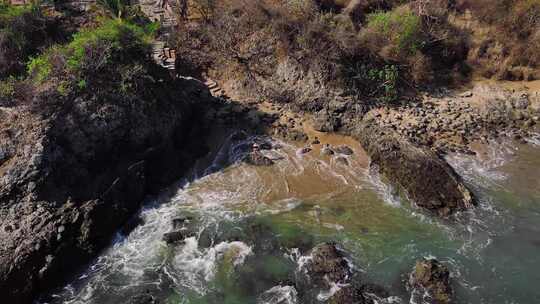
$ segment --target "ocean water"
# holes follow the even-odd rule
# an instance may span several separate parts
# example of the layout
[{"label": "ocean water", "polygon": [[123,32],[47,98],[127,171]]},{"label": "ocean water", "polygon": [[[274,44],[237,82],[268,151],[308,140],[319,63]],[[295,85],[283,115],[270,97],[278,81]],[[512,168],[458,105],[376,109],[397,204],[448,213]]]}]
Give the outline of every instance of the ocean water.
[{"label": "ocean water", "polygon": [[[239,161],[255,138],[234,141],[230,135],[201,166],[207,168],[160,196],[149,198],[139,215],[144,222],[127,236],[118,234],[113,243],[93,263],[68,285],[43,298],[39,303],[127,303],[136,295],[149,293],[162,303],[323,303],[341,286],[334,284],[330,290],[299,290],[295,282],[309,257],[309,249],[321,242],[334,241],[346,252],[348,261],[363,282],[377,283],[387,289],[391,297],[378,299],[378,303],[416,303],[404,286],[404,280],[418,258],[434,256],[450,268],[456,303],[540,303],[540,147],[533,139],[528,146],[503,141],[482,147],[478,156],[450,155],[447,161],[462,175],[477,197],[480,204],[475,209],[443,220],[432,217],[399,196],[368,167],[369,161],[358,145],[345,138],[323,138],[321,142],[346,142],[356,153],[338,161],[338,156],[322,156],[318,145],[309,154],[302,154],[299,146],[272,140],[275,149],[262,152],[276,161],[272,167],[251,167]],[[189,217],[184,225],[192,234],[181,244],[170,246],[162,241],[163,234],[172,230],[172,220],[179,217]]]}]

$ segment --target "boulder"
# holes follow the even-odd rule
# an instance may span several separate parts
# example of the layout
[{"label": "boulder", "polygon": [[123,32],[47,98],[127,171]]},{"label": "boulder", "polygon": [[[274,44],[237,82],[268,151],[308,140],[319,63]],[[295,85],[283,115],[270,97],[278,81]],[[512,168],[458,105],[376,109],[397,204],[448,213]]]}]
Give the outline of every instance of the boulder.
[{"label": "boulder", "polygon": [[325,155],[327,156],[334,155],[335,153],[332,148],[331,148],[329,144],[325,144],[321,150],[321,155]]},{"label": "boulder", "polygon": [[[411,297],[422,297],[422,303],[441,304],[446,304],[451,303],[452,289],[450,285],[450,273],[447,267],[434,259],[424,259],[417,261],[413,271],[409,274],[408,287],[413,291]],[[412,298],[410,303],[413,303]]]},{"label": "boulder", "polygon": [[193,217],[189,216],[180,216],[172,219],[172,223],[173,229],[177,229],[175,230],[181,229],[184,225],[185,224],[191,222],[193,219]]},{"label": "boulder", "polygon": [[319,112],[314,114],[313,128],[317,131],[324,132],[332,132],[338,130],[340,126],[340,122],[339,119],[331,115],[330,115],[325,111],[321,111]]},{"label": "boulder", "polygon": [[311,259],[306,266],[309,275],[312,281],[323,286],[328,287],[328,281],[336,283],[346,283],[352,273],[348,263],[341,252],[337,248],[335,244],[331,243],[323,243],[312,249],[310,253]]},{"label": "boulder", "polygon": [[148,293],[143,293],[145,294],[140,294],[132,297],[129,301],[128,304],[157,304],[159,303],[152,295]]},{"label": "boulder", "polygon": [[342,156],[337,156],[335,160],[337,164],[344,165],[344,166],[348,166],[349,164],[349,162],[347,158]]},{"label": "boulder", "polygon": [[247,163],[254,166],[270,166],[274,164],[274,161],[267,157],[263,155],[260,151],[256,150],[251,152],[247,154],[244,160]]},{"label": "boulder", "polygon": [[366,117],[353,132],[353,136],[358,139],[371,159],[371,165],[376,166],[383,177],[396,187],[418,206],[444,218],[457,211],[466,210],[474,206],[473,194],[468,190],[462,180],[446,161],[441,158],[434,152],[426,148],[416,146],[399,136],[391,129],[380,127],[373,118]]},{"label": "boulder", "polygon": [[[323,243],[315,247],[310,251],[303,268],[309,279],[307,282],[298,281],[301,276],[297,276],[297,287],[302,297],[301,303],[311,303],[320,302],[320,297],[321,293],[327,296],[325,303],[336,304],[368,304],[376,303],[379,298],[388,296],[387,292],[381,287],[373,284],[365,283],[361,282],[345,257],[344,252],[337,248],[334,243]],[[317,299],[316,301],[309,299],[309,295],[315,295]]]},{"label": "boulder", "polygon": [[286,139],[293,141],[304,142],[308,140],[308,136],[303,132],[299,130],[295,129],[291,129],[287,131],[286,135]]},{"label": "boulder", "polygon": [[312,151],[312,148],[308,147],[305,147],[299,150],[300,154],[306,154]]},{"label": "boulder", "polygon": [[192,235],[187,229],[182,229],[184,230],[179,230],[166,233],[163,236],[163,241],[164,241],[168,244],[173,244],[181,242]]},{"label": "boulder", "polygon": [[345,145],[341,145],[334,148],[334,151],[340,154],[346,155],[349,156],[354,154],[354,151],[349,147]]}]

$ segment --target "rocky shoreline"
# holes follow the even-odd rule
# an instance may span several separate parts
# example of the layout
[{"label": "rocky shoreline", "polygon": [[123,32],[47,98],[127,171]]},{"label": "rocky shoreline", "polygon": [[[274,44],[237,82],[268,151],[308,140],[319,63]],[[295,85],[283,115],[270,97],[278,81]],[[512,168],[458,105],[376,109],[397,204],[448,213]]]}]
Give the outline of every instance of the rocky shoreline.
[{"label": "rocky shoreline", "polygon": [[[272,135],[304,145],[299,154],[312,153],[314,145],[320,145],[321,154],[337,154],[334,160],[344,166],[350,165],[344,156],[354,153],[347,145],[331,145],[308,133],[310,127],[320,132],[344,134],[360,142],[371,162],[387,182],[397,187],[402,195],[427,212],[443,218],[475,207],[475,196],[442,156],[448,153],[476,154],[471,143],[490,141],[503,135],[522,142],[537,133],[540,120],[540,90],[507,89],[497,84],[478,84],[468,90],[443,90],[403,99],[400,103],[361,102],[348,93],[324,87],[316,76],[304,74],[295,63],[278,63],[278,71],[271,77],[259,80],[256,92],[246,92],[241,85],[224,84],[223,95],[215,99],[202,81],[186,77],[170,77],[169,72],[152,70],[142,82],[145,91],[138,96],[123,96],[114,92],[93,92],[67,98],[58,94],[37,94],[25,103],[9,102],[0,107],[0,260],[0,293],[9,303],[30,303],[40,294],[59,286],[109,244],[115,232],[137,224],[132,218],[147,195],[154,194],[186,175],[197,161],[208,153],[208,129],[215,127],[246,130],[250,133]],[[366,283],[353,281],[353,274],[343,254],[335,244],[328,243],[313,247],[306,253],[313,258],[306,268],[316,286],[325,289],[343,285],[329,297],[330,303],[374,303],[368,294],[386,293]],[[449,270],[435,260],[422,260],[417,263],[408,281],[409,289],[425,291],[437,303],[449,303],[451,292]],[[275,163],[260,153],[266,143],[253,143],[244,161],[251,165],[270,166]],[[180,242],[190,234],[176,228],[162,239],[169,244]],[[286,101],[266,100],[270,91],[295,93]],[[142,295],[133,301],[139,303],[155,303],[152,295]],[[190,221],[183,219],[178,226]]]},{"label": "rocky shoreline", "polygon": [[14,303],[29,303],[39,294],[59,285],[107,245],[116,231],[128,222],[134,213],[138,211],[145,196],[171,184],[190,169],[195,161],[208,151],[203,140],[207,126],[202,118],[210,98],[207,89],[196,80],[179,79],[148,87],[144,102],[137,100],[124,101],[120,96],[101,99],[97,96],[79,96],[73,104],[68,102],[53,107],[47,115],[34,112],[31,106],[23,105],[0,109],[2,117],[0,140],[3,149],[0,170],[2,177],[0,185],[0,292],[6,301]]},{"label": "rocky shoreline", "polygon": [[[2,108],[1,114],[12,126],[3,126],[2,148],[0,168],[3,175],[2,194],[2,226],[0,237],[4,240],[1,255],[5,266],[2,270],[2,290],[9,291],[17,301],[26,302],[38,293],[56,286],[74,269],[87,261],[108,244],[113,232],[129,221],[145,195],[169,184],[189,169],[191,163],[207,151],[201,144],[208,121],[229,128],[242,128],[251,132],[276,136],[305,144],[302,153],[311,153],[310,145],[321,145],[321,152],[333,153],[340,148],[345,154],[348,147],[330,146],[308,132],[311,125],[320,131],[348,134],[359,141],[376,167],[388,182],[399,187],[403,195],[433,214],[443,217],[474,206],[474,197],[451,167],[441,157],[448,152],[472,153],[468,144],[511,133],[517,139],[527,137],[537,121],[538,99],[533,95],[482,86],[451,100],[427,98],[420,104],[403,107],[374,107],[361,117],[352,117],[348,111],[322,111],[311,113],[273,103],[244,102],[212,97],[202,82],[180,77],[182,100],[192,100],[189,107],[171,111],[169,107],[141,115],[141,109],[127,112],[93,100],[77,102],[83,107],[64,110],[67,116],[53,116],[48,119],[40,119],[27,108]],[[157,133],[144,131],[130,139],[135,146],[118,150],[115,145],[114,134],[123,134],[134,118],[142,126],[153,124],[158,126]],[[252,152],[246,162],[256,165],[273,165],[269,161]],[[95,154],[112,156],[121,160],[113,166],[100,163],[107,160]],[[17,123],[21,126],[19,130],[26,130],[23,137],[12,134]],[[87,116],[89,108],[97,109],[98,116]],[[166,238],[171,241],[185,235],[171,235]],[[169,116],[170,124],[156,121]],[[37,236],[30,241],[25,237],[30,234]],[[161,140],[155,141],[155,135],[161,133]],[[94,166],[106,171],[93,171]],[[172,100],[166,96],[161,96],[162,100]],[[61,183],[67,176],[69,183]],[[159,111],[177,114],[171,116]]]}]

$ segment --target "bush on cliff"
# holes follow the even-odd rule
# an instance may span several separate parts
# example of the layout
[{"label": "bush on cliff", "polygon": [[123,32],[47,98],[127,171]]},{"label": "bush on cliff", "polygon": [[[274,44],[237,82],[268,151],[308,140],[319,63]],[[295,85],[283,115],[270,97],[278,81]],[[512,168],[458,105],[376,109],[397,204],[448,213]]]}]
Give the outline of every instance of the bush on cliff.
[{"label": "bush on cliff", "polygon": [[57,45],[48,49],[40,55],[30,60],[27,65],[28,73],[31,81],[38,87],[53,87],[62,95],[67,95],[75,91],[94,90],[98,89],[110,91],[117,90],[127,93],[136,83],[135,79],[141,75],[149,60],[150,44],[154,34],[154,25],[141,26],[121,19],[103,19],[97,27],[84,29],[73,36],[73,40],[66,45]]},{"label": "bush on cliff", "polygon": [[[325,94],[316,88],[322,83],[329,88],[341,91],[356,99],[388,102],[395,101],[403,91],[438,80],[449,81],[455,74],[460,76],[467,47],[457,30],[448,23],[449,4],[442,0],[435,1],[428,7],[420,7],[416,2],[400,1],[319,1],[305,0],[285,2],[232,0],[216,2],[212,20],[201,22],[196,25],[189,23],[177,33],[180,69],[195,70],[200,74],[208,70],[216,74],[222,71],[240,80],[246,88],[252,88],[252,95],[284,102],[299,99],[316,99]],[[296,85],[285,78],[298,78],[308,76],[313,80]],[[358,9],[349,7],[355,3],[362,7]],[[299,76],[284,77],[286,74]],[[288,72],[283,69],[294,69]]]},{"label": "bush on cliff", "polygon": [[[222,71],[241,79],[247,88],[254,90],[254,95],[284,102],[292,99],[298,95],[307,95],[288,87],[289,83],[272,86],[269,80],[273,77],[281,77],[288,72],[278,70],[281,65],[288,62],[296,66],[303,74],[312,73],[319,83],[324,83],[330,87],[337,87],[341,88],[351,81],[348,66],[358,60],[369,60],[370,69],[377,72],[377,76],[372,75],[370,83],[375,85],[377,89],[364,90],[365,86],[349,87],[345,89],[359,95],[385,99],[389,96],[396,96],[395,91],[388,95],[384,88],[398,90],[398,78],[392,76],[400,70],[392,68],[392,74],[378,75],[387,71],[386,67],[394,65],[372,57],[367,48],[359,43],[353,23],[348,19],[334,13],[322,11],[313,1],[298,1],[283,3],[278,3],[267,1],[246,1],[236,0],[215,6],[221,14],[215,14],[210,22],[202,22],[196,25],[188,24],[177,35],[177,66],[181,72],[187,71],[196,74],[209,70],[218,74]],[[397,81],[389,86],[383,78],[388,75]]]},{"label": "bush on cliff", "polygon": [[366,26],[361,34],[370,47],[378,49],[384,57],[393,58],[397,60],[401,58],[410,56],[415,54],[425,46],[426,40],[422,31],[422,22],[420,17],[407,7],[401,7],[392,11],[375,13],[368,15]]},{"label": "bush on cliff", "polygon": [[27,58],[38,51],[38,48],[46,44],[49,35],[47,33],[48,21],[39,7],[34,5],[16,6],[2,2],[0,5],[0,79],[21,74],[24,72],[24,65]]},{"label": "bush on cliff", "polygon": [[474,22],[471,29],[473,33],[471,41],[471,50],[468,60],[471,64],[481,75],[498,79],[521,80],[527,80],[540,79],[540,54],[538,50],[540,46],[540,0],[518,0],[514,1],[500,0],[461,0],[456,2],[456,9],[460,12],[470,11]]}]

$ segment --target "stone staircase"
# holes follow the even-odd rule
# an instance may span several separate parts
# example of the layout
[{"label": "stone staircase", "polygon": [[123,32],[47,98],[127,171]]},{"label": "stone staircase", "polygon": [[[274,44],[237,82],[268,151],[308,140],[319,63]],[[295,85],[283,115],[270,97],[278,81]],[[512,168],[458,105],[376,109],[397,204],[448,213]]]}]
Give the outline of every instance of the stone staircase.
[{"label": "stone staircase", "polygon": [[[134,0],[133,5],[138,5],[143,13],[151,19],[149,20],[160,22],[161,28],[161,36],[152,44],[152,57],[155,62],[165,68],[178,77],[175,70],[176,50],[167,46],[166,42],[170,35],[174,30],[177,24],[175,12],[179,11],[178,4],[180,3],[175,0],[168,0],[166,8],[163,7],[163,0]],[[226,95],[225,90],[220,87],[218,83],[205,76],[203,82],[209,89],[212,96],[223,102],[230,102],[230,98]]]},{"label": "stone staircase", "polygon": [[161,28],[165,36],[168,36],[171,31],[177,24],[175,12],[178,12],[177,3],[175,0],[165,0],[167,2],[163,2],[164,0],[136,0],[133,4],[139,6],[144,14],[150,18],[150,20],[160,22]]},{"label": "stone staircase", "polygon": [[213,80],[209,78],[205,78],[204,84],[209,88],[211,95],[217,98],[227,100],[230,98],[226,95],[225,90],[224,90],[220,87],[218,83]]},{"label": "stone staircase", "polygon": [[176,54],[175,50],[170,48],[166,47],[165,42],[160,40],[156,40],[152,46],[152,57],[155,62],[165,68],[173,72],[175,71]]},{"label": "stone staircase", "polygon": [[138,6],[145,15],[149,17],[150,20],[160,23],[160,37],[153,43],[152,50],[152,57],[156,63],[169,70],[174,73],[175,69],[176,51],[168,46],[166,42],[177,24],[175,13],[174,13],[177,9],[177,2],[174,0],[168,0],[165,6],[163,0],[135,0],[132,4]]}]

